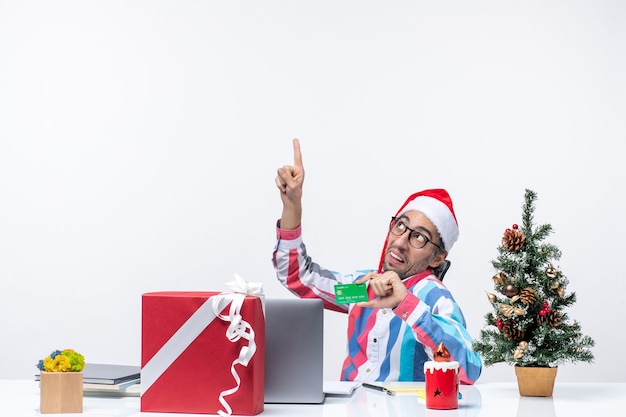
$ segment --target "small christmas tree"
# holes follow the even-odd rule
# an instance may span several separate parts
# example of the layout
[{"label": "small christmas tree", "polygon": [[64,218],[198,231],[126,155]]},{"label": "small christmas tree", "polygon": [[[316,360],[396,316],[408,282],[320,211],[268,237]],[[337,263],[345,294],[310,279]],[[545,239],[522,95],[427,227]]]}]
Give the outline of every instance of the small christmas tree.
[{"label": "small christmas tree", "polygon": [[542,242],[552,231],[551,225],[545,224],[535,228],[533,222],[534,204],[537,194],[527,188],[523,207],[522,228],[515,224],[504,232],[497,259],[491,262],[497,273],[492,277],[496,294],[487,292],[487,296],[493,310],[485,316],[486,323],[473,347],[482,356],[486,366],[501,362],[527,367],[554,367],[567,362],[593,362],[594,357],[589,348],[594,346],[593,339],[582,334],[580,324],[575,321],[571,324],[565,308],[576,302],[575,292],[565,292],[569,281],[552,262],[560,259],[561,251],[554,245]]}]

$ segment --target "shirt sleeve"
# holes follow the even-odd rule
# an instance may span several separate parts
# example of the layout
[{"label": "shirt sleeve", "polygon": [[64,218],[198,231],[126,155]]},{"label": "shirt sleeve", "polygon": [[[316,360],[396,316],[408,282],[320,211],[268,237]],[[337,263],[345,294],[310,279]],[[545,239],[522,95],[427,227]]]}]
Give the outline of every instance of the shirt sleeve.
[{"label": "shirt sleeve", "polygon": [[394,313],[410,326],[417,340],[423,345],[431,361],[438,345],[442,341],[452,356],[450,360],[459,362],[459,380],[465,384],[473,384],[478,378],[482,371],[482,361],[478,353],[472,349],[472,339],[466,328],[466,323],[460,308],[442,282],[433,277],[424,279],[411,288],[406,298],[394,309]]},{"label": "shirt sleeve", "polygon": [[348,312],[348,304],[336,304],[334,289],[334,285],[340,283],[351,283],[368,271],[364,271],[359,275],[358,271],[351,274],[342,274],[325,269],[313,261],[308,255],[301,236],[301,226],[293,230],[282,230],[277,222],[277,241],[273,254],[273,265],[279,282],[294,294],[301,298],[321,298],[324,302],[325,308],[336,311],[343,312]]}]

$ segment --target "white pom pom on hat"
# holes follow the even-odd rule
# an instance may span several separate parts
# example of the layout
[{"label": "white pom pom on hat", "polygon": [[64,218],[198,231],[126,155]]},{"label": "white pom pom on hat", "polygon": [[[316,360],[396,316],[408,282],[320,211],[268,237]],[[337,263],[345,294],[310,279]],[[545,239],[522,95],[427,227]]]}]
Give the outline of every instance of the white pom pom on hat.
[{"label": "white pom pom on hat", "polygon": [[442,240],[445,251],[449,252],[453,245],[457,241],[459,234],[459,230],[451,198],[445,189],[429,189],[412,194],[400,209],[396,215],[398,217],[407,212],[413,210],[422,212],[435,226]]}]

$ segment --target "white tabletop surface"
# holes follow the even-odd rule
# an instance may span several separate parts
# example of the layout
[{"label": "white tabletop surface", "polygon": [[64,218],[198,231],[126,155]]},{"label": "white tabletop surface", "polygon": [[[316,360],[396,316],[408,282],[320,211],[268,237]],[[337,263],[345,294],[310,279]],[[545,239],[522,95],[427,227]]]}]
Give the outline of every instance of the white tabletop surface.
[{"label": "white tabletop surface", "polygon": [[[462,397],[457,410],[431,410],[426,408],[423,400],[414,393],[399,393],[394,397],[364,388],[358,388],[349,396],[328,396],[322,405],[289,405],[267,404],[260,416],[337,417],[417,417],[421,416],[436,417],[463,417],[467,416],[496,417],[514,416],[518,417],[591,416],[626,416],[626,383],[560,383],[556,382],[552,398],[520,397],[515,383],[491,383],[461,386]],[[0,380],[0,416],[7,417],[39,416],[39,382],[24,380]],[[146,416],[159,417],[192,416],[191,414],[156,413],[140,413],[140,397],[97,397],[89,396],[84,398],[82,416]],[[56,416],[76,416],[79,414],[52,414]]]}]

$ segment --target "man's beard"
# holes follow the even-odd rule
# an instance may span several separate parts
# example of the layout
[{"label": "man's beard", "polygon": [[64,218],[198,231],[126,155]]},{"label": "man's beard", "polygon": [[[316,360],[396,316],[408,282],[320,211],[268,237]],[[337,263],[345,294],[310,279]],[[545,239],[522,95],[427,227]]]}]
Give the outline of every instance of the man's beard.
[{"label": "man's beard", "polygon": [[420,273],[427,269],[430,269],[429,265],[432,261],[435,255],[434,253],[433,255],[419,264],[415,265],[408,269],[399,270],[396,268],[389,268],[386,262],[383,265],[383,272],[388,271],[392,271],[397,273],[401,280],[405,280],[407,278],[411,277]]},{"label": "man's beard", "polygon": [[432,261],[430,260],[425,260],[419,264],[407,269],[398,270],[397,268],[388,268],[387,265],[383,265],[383,271],[392,271],[396,273],[402,281],[417,274],[431,268],[427,265]]}]

